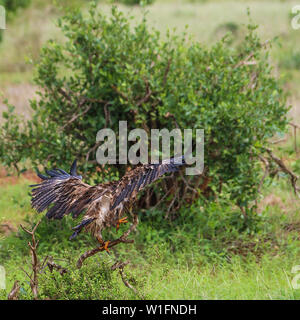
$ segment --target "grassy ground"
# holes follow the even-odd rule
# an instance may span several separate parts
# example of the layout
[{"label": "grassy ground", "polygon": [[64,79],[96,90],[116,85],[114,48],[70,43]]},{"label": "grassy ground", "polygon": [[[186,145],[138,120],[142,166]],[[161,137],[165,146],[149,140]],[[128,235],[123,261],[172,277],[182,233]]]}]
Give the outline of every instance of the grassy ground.
[{"label": "grassy ground", "polygon": [[[86,274],[90,275],[91,287],[79,290],[88,298],[113,298],[136,299],[142,297],[152,299],[300,299],[300,289],[293,288],[293,267],[300,264],[300,229],[299,202],[285,176],[280,180],[266,181],[258,211],[258,232],[234,227],[227,229],[229,219],[233,223],[241,218],[235,208],[211,205],[207,208],[188,208],[180,220],[171,224],[156,216],[164,216],[163,212],[158,211],[141,214],[138,231],[133,236],[136,241],[133,245],[122,245],[111,251],[111,255],[102,253],[90,260],[86,267]],[[291,116],[294,122],[300,124],[298,85],[300,81],[300,45],[297,41],[299,32],[290,28],[290,11],[297,1],[204,1],[186,2],[157,0],[149,9],[148,22],[163,32],[168,28],[177,28],[180,32],[188,23],[190,31],[198,41],[212,44],[229,30],[234,31],[236,45],[244,31],[241,25],[247,23],[247,6],[251,11],[252,19],[260,25],[259,32],[264,40],[279,35],[282,46],[273,47],[272,58],[276,73],[282,77],[286,89],[291,92],[290,100],[293,105]],[[26,60],[36,60],[41,46],[48,38],[60,36],[53,22],[61,13],[51,5],[33,0],[33,5],[16,18],[7,28],[4,41],[0,46],[0,89],[21,114],[31,115],[27,100],[34,96],[33,68]],[[8,177],[3,172],[0,176],[0,264],[5,266],[7,273],[7,291],[0,291],[0,298],[4,298],[16,278],[21,281],[23,298],[31,298],[28,281],[20,266],[29,271],[30,260],[27,244],[28,237],[20,230],[15,234],[20,222],[29,226],[40,218],[30,209],[29,184],[34,178],[30,173],[20,178]],[[51,255],[64,266],[69,267],[87,247],[92,248],[95,244],[88,235],[82,235],[76,243],[67,240],[75,223],[68,218],[60,222],[50,224],[43,220],[37,235],[40,240],[39,256],[41,260],[47,255]],[[83,298],[70,291],[68,279],[64,283],[58,274],[54,274],[61,284],[60,288],[51,287],[48,273],[40,275],[41,297],[61,298]],[[277,145],[277,153],[300,175],[300,158],[294,151],[294,139],[288,134],[285,141]],[[130,259],[131,263],[126,269],[129,281],[139,290],[137,295],[124,286],[118,274],[109,270],[115,259]],[[96,270],[109,277],[102,283],[109,283],[109,288],[101,292],[93,291],[94,284],[98,289],[100,284],[96,282]],[[82,274],[74,269],[69,277],[82,285]],[[123,6],[124,10],[128,11],[139,19],[142,14],[142,9],[135,7],[129,9]],[[109,5],[102,2],[98,6],[107,13]],[[300,139],[298,139],[298,150],[300,150]],[[72,262],[65,259],[72,256]],[[0,111],[4,108],[0,103]]]}]

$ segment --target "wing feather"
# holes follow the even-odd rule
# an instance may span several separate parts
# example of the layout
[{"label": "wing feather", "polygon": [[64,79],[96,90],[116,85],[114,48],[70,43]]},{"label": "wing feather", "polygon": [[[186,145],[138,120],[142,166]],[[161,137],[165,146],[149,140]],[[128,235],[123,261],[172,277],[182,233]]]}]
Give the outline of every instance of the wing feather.
[{"label": "wing feather", "polygon": [[76,162],[75,160],[71,167],[70,174],[61,169],[46,170],[47,176],[38,173],[38,176],[43,180],[40,184],[32,185],[32,197],[31,201],[32,207],[36,209],[38,212],[42,212],[48,208],[46,215],[48,218],[61,219],[64,215],[72,213],[75,218],[86,209],[90,203],[99,197],[105,190],[99,186],[91,186],[81,181],[82,177],[76,174]]},{"label": "wing feather", "polygon": [[182,157],[165,160],[158,164],[148,164],[137,168],[127,173],[120,181],[116,189],[115,198],[112,204],[111,209],[112,210],[119,206],[123,202],[127,202],[135,198],[136,194],[145,187],[159,178],[163,175],[167,173],[178,171],[180,167],[185,164],[184,157],[183,155]]}]

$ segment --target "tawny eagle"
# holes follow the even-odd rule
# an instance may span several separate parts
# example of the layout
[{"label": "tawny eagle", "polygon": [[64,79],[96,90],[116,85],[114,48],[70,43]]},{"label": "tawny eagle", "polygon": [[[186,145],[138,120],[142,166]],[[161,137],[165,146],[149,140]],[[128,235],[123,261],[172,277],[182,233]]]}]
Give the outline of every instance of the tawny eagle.
[{"label": "tawny eagle", "polygon": [[70,240],[75,237],[84,229],[91,232],[104,247],[106,251],[108,246],[108,241],[103,241],[101,232],[104,228],[113,226],[118,229],[120,224],[127,222],[127,217],[122,217],[124,213],[130,209],[136,199],[137,193],[148,185],[167,173],[178,171],[180,167],[185,164],[184,156],[180,156],[165,160],[156,164],[148,164],[139,166],[128,172],[118,181],[114,181],[91,186],[83,182],[81,176],[76,174],[76,159],[72,165],[69,174],[61,169],[46,170],[47,176],[38,173],[38,176],[43,180],[40,184],[31,185],[32,189],[32,197],[31,204],[38,212],[42,212],[48,208],[46,215],[47,219],[61,219],[65,215],[71,213],[74,219],[84,211],[82,222],[74,228],[75,232],[71,235]]}]

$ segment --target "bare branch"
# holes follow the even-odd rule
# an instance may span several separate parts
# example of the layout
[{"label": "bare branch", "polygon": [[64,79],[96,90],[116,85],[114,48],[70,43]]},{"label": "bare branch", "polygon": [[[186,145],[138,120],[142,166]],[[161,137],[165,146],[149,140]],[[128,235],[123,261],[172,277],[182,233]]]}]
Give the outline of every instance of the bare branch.
[{"label": "bare branch", "polygon": [[114,85],[111,85],[112,89],[119,95],[124,99],[127,101],[130,99],[122,92]]},{"label": "bare branch", "polygon": [[60,87],[58,88],[57,89],[57,90],[64,98],[70,102],[72,102],[71,96],[62,88]]},{"label": "bare branch", "polygon": [[298,152],[297,147],[297,129],[300,129],[300,127],[297,125],[293,123],[289,122],[289,126],[290,124],[293,128],[294,134],[294,148],[296,153]]},{"label": "bare branch", "polygon": [[287,138],[284,138],[277,140],[269,142],[272,144],[275,144],[283,142],[287,140]]},{"label": "bare branch", "polygon": [[142,105],[143,103],[147,102],[150,97],[152,93],[152,91],[151,91],[149,83],[147,79],[143,80],[145,81],[146,89],[146,95],[137,102],[136,105],[138,107]]},{"label": "bare branch", "polygon": [[20,286],[19,281],[16,280],[13,285],[12,289],[8,295],[8,300],[18,300],[19,298]]},{"label": "bare branch", "polygon": [[25,226],[20,225],[23,230],[27,233],[31,235],[32,239],[32,243],[28,242],[28,246],[29,246],[31,252],[32,264],[32,271],[33,275],[30,276],[23,268],[21,268],[25,273],[30,280],[30,286],[35,300],[38,299],[38,274],[40,270],[40,264],[37,255],[37,249],[39,242],[40,241],[36,241],[35,237],[35,233],[37,228],[41,222],[41,220],[38,221],[38,222],[31,231],[30,231],[24,227]]},{"label": "bare branch", "polygon": [[69,271],[65,268],[55,263],[54,264],[53,257],[50,256],[47,261],[46,265],[49,269],[51,273],[52,273],[54,269],[58,271],[62,275],[68,272]]},{"label": "bare branch", "polygon": [[108,103],[105,103],[104,107],[105,121],[105,128],[109,127],[108,126],[109,123],[111,126],[111,122],[110,113],[108,109],[108,104],[109,106],[110,102],[106,102]]},{"label": "bare branch", "polygon": [[73,122],[79,117],[84,115],[85,114],[90,110],[91,106],[92,105],[88,105],[88,106],[83,112],[75,114],[73,117],[60,128],[60,132],[61,132],[68,126]]},{"label": "bare branch", "polygon": [[88,163],[90,154],[93,152],[101,145],[102,141],[98,141],[93,147],[89,149],[86,155],[86,157],[85,162]]},{"label": "bare branch", "polygon": [[183,171],[180,171],[180,175],[185,184],[187,189],[191,190],[193,192],[198,195],[199,193],[199,191],[198,191],[189,184],[185,178],[182,172]]},{"label": "bare branch", "polygon": [[115,270],[118,269],[122,280],[125,286],[132,290],[135,294],[141,297],[141,299],[144,299],[144,297],[138,293],[138,292],[129,282],[126,277],[124,273],[124,267],[129,264],[129,261],[124,262],[120,261],[117,261],[111,268],[111,270]]},{"label": "bare branch", "polygon": [[290,176],[290,180],[294,190],[295,196],[296,194],[299,198],[299,187],[297,187],[297,181],[299,177],[293,173],[290,169],[288,169],[281,159],[274,155],[270,149],[266,148],[265,148],[271,159],[278,165],[282,172],[283,172],[289,175]]},{"label": "bare branch", "polygon": [[26,274],[26,275],[30,280],[31,282],[32,280],[32,276],[28,274],[28,272],[22,267],[19,268]]},{"label": "bare branch", "polygon": [[166,118],[172,118],[172,119],[174,122],[177,129],[179,129],[180,128],[178,124],[174,115],[169,112],[168,111],[165,115]]},{"label": "bare branch", "polygon": [[295,128],[300,129],[300,125],[299,127],[298,125],[291,122],[288,123],[288,124]]}]

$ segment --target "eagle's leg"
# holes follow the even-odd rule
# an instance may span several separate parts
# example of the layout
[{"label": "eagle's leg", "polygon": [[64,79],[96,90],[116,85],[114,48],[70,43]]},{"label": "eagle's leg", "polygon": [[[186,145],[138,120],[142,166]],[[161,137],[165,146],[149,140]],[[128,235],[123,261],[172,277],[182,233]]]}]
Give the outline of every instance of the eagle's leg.
[{"label": "eagle's leg", "polygon": [[117,232],[120,226],[120,224],[124,223],[124,224],[128,222],[127,217],[127,216],[123,218],[122,218],[117,221],[116,230]]},{"label": "eagle's leg", "polygon": [[101,246],[100,248],[102,248],[109,253],[109,251],[108,246],[110,241],[103,241],[102,237],[100,236],[98,236],[96,237]]}]

